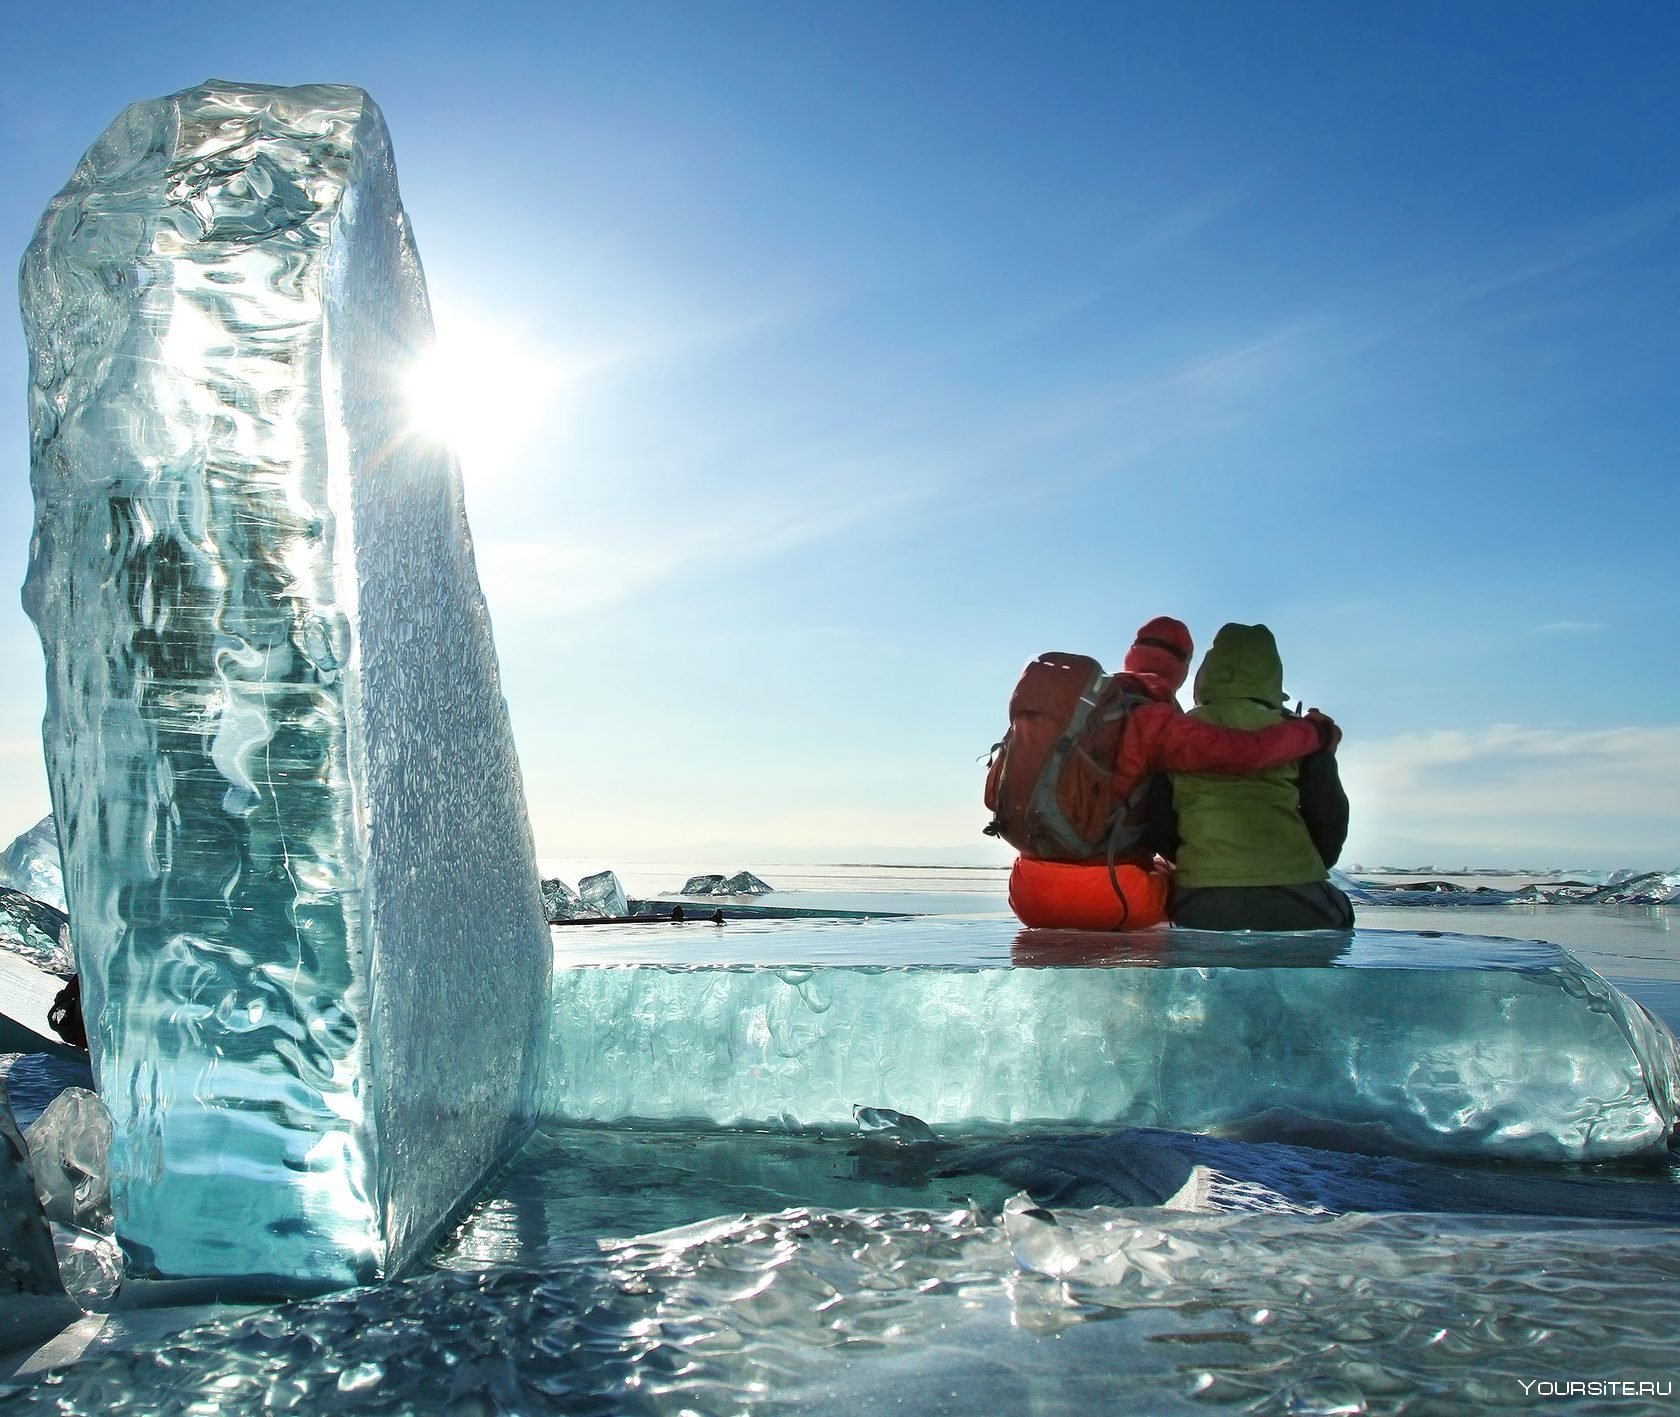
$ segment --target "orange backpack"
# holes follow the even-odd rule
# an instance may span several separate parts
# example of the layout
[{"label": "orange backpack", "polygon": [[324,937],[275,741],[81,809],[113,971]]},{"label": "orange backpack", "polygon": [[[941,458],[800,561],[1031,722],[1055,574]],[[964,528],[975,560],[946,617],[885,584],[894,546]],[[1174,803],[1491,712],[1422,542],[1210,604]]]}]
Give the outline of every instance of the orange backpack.
[{"label": "orange backpack", "polygon": [[1080,864],[1110,862],[1141,839],[1142,828],[1132,821],[1126,804],[1113,801],[1111,777],[1124,720],[1135,705],[1150,701],[1128,674],[1109,676],[1095,659],[1081,655],[1051,651],[1027,665],[1009,703],[1009,729],[992,750],[983,800],[994,816],[985,830],[1033,859]]}]

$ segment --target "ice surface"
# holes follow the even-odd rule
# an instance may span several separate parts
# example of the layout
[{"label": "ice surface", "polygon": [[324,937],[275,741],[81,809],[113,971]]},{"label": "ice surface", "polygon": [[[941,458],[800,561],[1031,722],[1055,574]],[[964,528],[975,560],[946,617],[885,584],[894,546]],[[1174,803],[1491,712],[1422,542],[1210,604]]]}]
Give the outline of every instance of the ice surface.
[{"label": "ice surface", "polygon": [[607,870],[583,878],[579,881],[578,895],[584,907],[602,916],[616,918],[627,916],[630,912],[627,898],[621,883],[613,871]]},{"label": "ice surface", "polygon": [[425,291],[380,112],[363,91],[337,85],[282,89],[214,82],[124,110],[45,212],[23,266],[36,520],[26,597],[47,657],[49,771],[99,1089],[112,1111],[111,1188],[117,1228],[132,1267],[166,1275],[264,1275],[299,1284],[339,1283],[399,1270],[527,1130],[539,1087],[550,953],[518,771],[453,457],[407,427],[401,377],[432,336]]},{"label": "ice surface", "polygon": [[[850,1126],[857,1106],[907,1113],[939,1129],[1054,1124],[1150,1126],[1431,1154],[1556,1161],[1663,1155],[1680,1105],[1680,1050],[1669,1030],[1562,949],[1491,942],[1488,963],[1431,965],[1427,939],[1388,935],[1354,967],[1266,952],[1257,936],[1199,965],[1170,963],[1168,955],[1105,968],[577,966],[557,970],[547,1115],[563,1121],[691,1121],[722,1125]],[[1501,947],[1523,967],[1498,962]]]},{"label": "ice surface", "polygon": [[998,1217],[970,1210],[804,1208],[717,1218],[608,1244],[603,1255],[477,1272],[429,1272],[404,1282],[249,1315],[232,1312],[162,1343],[92,1355],[72,1369],[5,1393],[9,1411],[112,1417],[176,1410],[189,1393],[220,1413],[453,1411],[543,1413],[1031,1412],[1037,1414],[1251,1412],[1419,1414],[1524,1405],[1521,1381],[1551,1374],[1669,1378],[1680,1307],[1680,1236],[1655,1226],[1398,1216],[1193,1215],[1111,1208],[1067,1212],[1020,1201]]},{"label": "ice surface", "polygon": [[67,918],[60,910],[43,901],[11,888],[0,887],[0,947],[24,958],[37,968],[55,974],[66,975],[74,971]]},{"label": "ice surface", "polygon": [[13,840],[0,857],[0,885],[25,893],[62,911],[66,908],[58,840],[53,816],[49,815]]}]

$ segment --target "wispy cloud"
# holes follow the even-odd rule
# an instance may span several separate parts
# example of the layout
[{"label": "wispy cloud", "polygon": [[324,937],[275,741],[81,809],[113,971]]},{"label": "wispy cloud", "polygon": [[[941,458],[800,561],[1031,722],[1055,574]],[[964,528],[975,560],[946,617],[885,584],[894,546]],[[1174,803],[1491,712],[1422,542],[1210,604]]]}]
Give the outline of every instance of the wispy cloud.
[{"label": "wispy cloud", "polygon": [[1499,844],[1515,840],[1569,847],[1672,847],[1680,858],[1680,725],[1573,730],[1502,725],[1479,729],[1446,729],[1402,735],[1382,741],[1346,744],[1341,754],[1344,776],[1361,837],[1387,834]]},{"label": "wispy cloud", "polygon": [[843,496],[834,491],[845,483],[823,481],[812,485],[807,496],[792,491],[738,505],[727,503],[684,508],[679,523],[664,531],[626,527],[587,539],[486,542],[479,548],[479,574],[493,612],[499,616],[539,615],[554,622],[578,618],[633,598],[658,585],[723,564],[734,566],[773,559],[843,535],[870,522],[893,519],[930,494],[927,484],[907,483],[893,489],[854,482]]}]

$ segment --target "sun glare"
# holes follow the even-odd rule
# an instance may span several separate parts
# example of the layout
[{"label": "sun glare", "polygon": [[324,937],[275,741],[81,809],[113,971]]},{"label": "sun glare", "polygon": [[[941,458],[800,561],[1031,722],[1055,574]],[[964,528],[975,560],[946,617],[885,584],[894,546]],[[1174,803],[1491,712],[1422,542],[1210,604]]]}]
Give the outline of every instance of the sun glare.
[{"label": "sun glare", "polygon": [[448,325],[436,344],[411,365],[403,381],[409,426],[416,434],[446,443],[458,454],[466,476],[477,479],[515,474],[533,453],[538,436],[559,412],[566,380],[564,363],[555,352],[536,347],[516,330],[482,322]]}]

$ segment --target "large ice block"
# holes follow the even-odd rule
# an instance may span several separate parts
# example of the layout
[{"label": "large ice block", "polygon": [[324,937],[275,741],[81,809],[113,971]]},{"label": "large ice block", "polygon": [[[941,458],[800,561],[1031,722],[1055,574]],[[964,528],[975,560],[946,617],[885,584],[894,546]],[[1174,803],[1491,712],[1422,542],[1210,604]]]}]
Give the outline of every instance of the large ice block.
[{"label": "large ice block", "polygon": [[[557,970],[547,1113],[559,1121],[606,1122],[629,1120],[851,1128],[856,1107],[891,1108],[943,1129],[1032,1125],[1139,1126],[1451,1156],[1584,1161],[1664,1154],[1680,1107],[1680,1050],[1668,1029],[1562,948],[1362,931],[1356,938],[1173,935],[1101,967],[1089,967],[1089,944],[1016,946],[1016,958],[1041,967],[624,963],[566,964]],[[736,932],[729,942],[743,956],[775,939]],[[797,937],[784,933],[784,958],[797,959]],[[675,948],[650,938],[640,949]]]},{"label": "large ice block", "polygon": [[36,520],[25,598],[46,649],[48,765],[100,1093],[112,1112],[111,1183],[116,1224],[131,1266],[144,1274],[265,1276],[305,1284],[334,1284],[400,1270],[530,1128],[539,1091],[550,954],[517,763],[453,456],[409,427],[401,380],[432,337],[426,293],[380,111],[360,89],[325,85],[285,89],[212,82],[123,111],[45,212],[23,264]]}]

